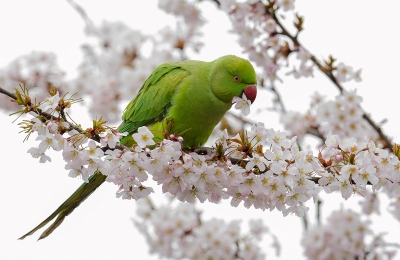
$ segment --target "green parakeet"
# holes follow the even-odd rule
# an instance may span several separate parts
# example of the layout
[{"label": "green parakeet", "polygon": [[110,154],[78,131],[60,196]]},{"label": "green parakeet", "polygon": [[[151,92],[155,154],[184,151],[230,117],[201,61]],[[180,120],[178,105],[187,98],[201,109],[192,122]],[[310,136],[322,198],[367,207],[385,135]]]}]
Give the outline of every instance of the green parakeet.
[{"label": "green parakeet", "polygon": [[[224,115],[232,107],[232,100],[235,96],[240,97],[244,94],[253,104],[257,93],[256,82],[256,75],[253,67],[249,61],[232,55],[227,55],[210,62],[190,60],[178,62],[165,63],[156,68],[142,86],[138,94],[127,106],[122,117],[123,122],[118,129],[120,133],[129,132],[129,135],[120,140],[122,145],[130,146],[134,144],[131,133],[135,133],[140,126],[147,126],[153,134],[156,142],[164,139],[165,134],[173,134],[183,137],[183,148],[194,148],[205,143],[215,127]],[[97,172],[89,178],[89,182],[83,184],[51,215],[31,231],[19,239],[24,239],[45,225],[57,216],[56,220],[42,234],[39,239],[43,239],[52,233],[73,210],[77,207],[99,186],[106,180],[106,176]]]}]

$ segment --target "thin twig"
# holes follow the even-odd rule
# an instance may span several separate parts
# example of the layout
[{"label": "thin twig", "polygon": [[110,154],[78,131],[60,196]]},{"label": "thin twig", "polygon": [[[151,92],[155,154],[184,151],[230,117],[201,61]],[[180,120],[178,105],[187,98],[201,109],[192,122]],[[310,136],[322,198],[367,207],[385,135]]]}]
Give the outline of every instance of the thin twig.
[{"label": "thin twig", "polygon": [[[72,0],[66,0],[77,12],[81,17],[84,21],[87,27],[91,29],[95,28],[92,21],[86,13],[86,11],[79,5]],[[97,31],[93,30],[91,31],[95,32]]]},{"label": "thin twig", "polygon": [[14,94],[10,92],[9,92],[6,90],[0,87],[0,93],[4,94],[15,100],[17,100],[17,96]]},{"label": "thin twig", "polygon": [[387,243],[379,245],[379,246],[383,247],[390,246],[400,248],[400,244],[396,243]]},{"label": "thin twig", "polygon": [[[302,218],[303,226],[304,226],[304,230],[307,231],[308,229],[308,216],[306,212]],[[303,206],[303,202],[299,202],[300,205]]]},{"label": "thin twig", "polygon": [[[37,114],[42,116],[48,120],[52,120],[56,121],[60,119],[59,118],[46,112],[45,112],[38,108],[38,109],[32,112],[36,112]],[[69,130],[75,130],[80,133],[82,133],[84,130],[78,126],[66,120],[65,120],[69,125]],[[0,87],[0,93],[4,94],[15,100],[17,100],[17,96],[14,94]],[[124,149],[129,149],[128,147],[121,145],[115,145],[117,146],[113,149],[126,150]],[[100,142],[100,137],[96,135],[90,138],[91,139],[95,141]],[[106,150],[114,150],[110,148],[109,148]]]},{"label": "thin twig", "polygon": [[316,204],[317,204],[316,207],[316,219],[319,226],[321,223],[321,206],[323,202],[318,197]]},{"label": "thin twig", "polygon": [[268,86],[267,89],[271,90],[275,95],[276,96],[276,100],[277,100],[281,107],[282,112],[285,113],[286,113],[286,108],[283,102],[280,94],[276,88],[274,84],[275,83],[271,83],[271,85],[268,89]]},{"label": "thin twig", "polygon": [[233,117],[238,120],[243,124],[246,124],[253,125],[257,123],[251,120],[235,114],[229,111],[228,110],[227,114]]},{"label": "thin twig", "polygon": [[[36,111],[34,111],[32,112],[36,112],[40,115],[45,117],[46,119],[55,121],[59,119],[59,118],[55,116],[41,110],[42,109],[37,108]],[[0,93],[4,94],[8,96],[14,100],[17,100],[17,96],[14,94],[0,87]],[[66,121],[69,125],[70,126],[70,130],[75,130],[79,132],[80,133],[84,131],[79,127],[75,125],[70,123],[71,122]]]},{"label": "thin twig", "polygon": [[315,136],[320,139],[324,142],[326,141],[324,140],[326,140],[324,136],[319,132],[317,127],[309,127],[307,130],[307,134],[309,134]]}]

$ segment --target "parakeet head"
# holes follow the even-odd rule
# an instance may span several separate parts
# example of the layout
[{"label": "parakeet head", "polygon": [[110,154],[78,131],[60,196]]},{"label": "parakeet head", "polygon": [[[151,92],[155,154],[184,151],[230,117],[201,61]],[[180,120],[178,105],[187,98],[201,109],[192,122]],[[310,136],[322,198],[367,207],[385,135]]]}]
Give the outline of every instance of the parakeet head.
[{"label": "parakeet head", "polygon": [[257,94],[257,88],[256,86],[257,82],[255,70],[249,61],[233,55],[227,55],[212,61],[212,63],[209,80],[213,94],[220,100],[226,103],[231,103],[234,96],[242,97],[243,93],[253,104]]}]

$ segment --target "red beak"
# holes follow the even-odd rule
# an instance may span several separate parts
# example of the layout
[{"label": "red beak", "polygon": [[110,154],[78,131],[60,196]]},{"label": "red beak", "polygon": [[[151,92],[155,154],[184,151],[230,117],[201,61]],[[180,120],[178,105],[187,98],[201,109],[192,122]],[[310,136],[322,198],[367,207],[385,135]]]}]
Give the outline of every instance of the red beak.
[{"label": "red beak", "polygon": [[257,86],[255,85],[250,85],[244,89],[243,92],[246,95],[247,99],[251,101],[252,104],[255,100],[257,95]]}]

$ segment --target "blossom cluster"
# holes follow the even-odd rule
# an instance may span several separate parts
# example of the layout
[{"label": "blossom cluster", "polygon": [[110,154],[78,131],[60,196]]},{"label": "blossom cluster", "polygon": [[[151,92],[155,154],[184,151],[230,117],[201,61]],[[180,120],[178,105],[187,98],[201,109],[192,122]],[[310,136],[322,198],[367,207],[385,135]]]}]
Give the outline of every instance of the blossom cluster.
[{"label": "blossom cluster", "polygon": [[[233,26],[233,31],[239,35],[239,43],[249,55],[250,60],[254,61],[259,67],[263,68],[264,72],[268,75],[269,79],[274,80],[277,78],[276,73],[279,67],[273,57],[281,48],[280,38],[276,34],[274,37],[274,33],[276,30],[276,23],[272,18],[265,14],[265,5],[260,1],[248,1],[244,2],[234,1],[221,1],[221,9],[228,14]],[[281,1],[278,3],[291,2],[289,1]],[[288,4],[287,9],[292,9]]]},{"label": "blossom cluster", "polygon": [[[215,219],[205,220],[201,218],[201,214],[195,208],[193,204],[181,203],[176,206],[170,204],[166,205],[155,206],[149,199],[137,201],[137,214],[140,220],[133,220],[136,226],[145,237],[150,248],[150,252],[159,255],[160,258],[183,259],[264,259],[265,256],[262,251],[261,242],[262,236],[268,232],[268,228],[263,224],[261,220],[249,220],[249,230],[246,234],[241,230],[240,220],[235,220],[228,222],[221,219]],[[270,234],[274,242],[274,246],[279,253],[279,244],[274,235]]]},{"label": "blossom cluster", "polygon": [[356,138],[350,138],[342,141],[339,136],[330,134],[325,142],[326,146],[320,159],[326,168],[330,169],[329,175],[324,176],[319,180],[319,184],[324,186],[325,191],[329,193],[332,187],[338,187],[341,191],[343,198],[347,199],[355,192],[363,194],[369,184],[374,192],[383,188],[388,192],[390,196],[395,197],[400,195],[399,183],[400,179],[400,162],[398,156],[390,153],[387,150],[376,147],[375,143],[368,139],[363,142],[357,142]]},{"label": "blossom cluster", "polygon": [[201,27],[204,25],[205,21],[199,8],[196,1],[186,0],[159,0],[158,5],[159,8],[169,14],[173,14],[177,19],[176,29],[174,29],[167,26],[160,31],[161,38],[157,43],[157,47],[163,44],[167,45],[165,52],[169,52],[172,50],[180,50],[181,52],[180,58],[185,58],[185,49],[191,49],[197,52],[203,47],[203,43],[199,38],[203,35],[200,31]]},{"label": "blossom cluster", "polygon": [[362,203],[364,214],[370,214],[373,212],[379,213],[379,202],[375,192],[379,191],[387,193],[389,197],[392,201],[390,210],[394,217],[400,221],[400,186],[400,164],[398,146],[395,145],[393,154],[384,149],[378,148],[375,143],[366,138],[364,142],[359,142],[354,138],[346,139],[342,141],[339,136],[329,134],[325,143],[326,147],[323,154],[320,159],[328,170],[329,174],[322,177],[318,182],[328,194],[329,193],[336,190],[340,190],[343,198],[348,199],[352,194],[357,193],[365,197],[365,199]]},{"label": "blossom cluster", "polygon": [[325,100],[326,97],[316,92],[311,98],[310,108],[305,114],[289,111],[285,113],[281,113],[280,121],[291,135],[296,136],[301,140],[309,131],[312,128],[317,130],[318,134],[326,138],[327,134],[331,132],[344,138],[349,138],[354,137],[360,141],[366,136],[375,141],[375,142],[379,142],[377,133],[368,123],[363,117],[363,112],[360,106],[363,98],[358,95],[354,89],[350,91],[344,91],[341,95],[337,95],[334,100]]},{"label": "blossom cluster", "polygon": [[[28,151],[34,158],[39,158],[41,163],[52,160],[46,153],[47,149],[52,148],[53,150],[62,152],[63,158],[66,162],[65,169],[69,171],[69,176],[74,178],[79,177],[88,182],[90,176],[97,172],[107,175],[107,181],[115,184],[119,187],[117,195],[126,198],[133,198],[137,199],[146,196],[153,191],[152,188],[146,187],[141,183],[147,180],[147,175],[141,165],[134,165],[135,160],[140,153],[136,153],[136,158],[129,150],[123,154],[120,149],[109,150],[105,152],[101,149],[98,143],[93,140],[87,138],[85,134],[80,133],[76,130],[67,131],[63,136],[60,132],[64,132],[69,127],[68,123],[64,122],[63,123],[51,121],[44,123],[36,118],[32,118],[32,129],[38,131],[38,136],[36,140],[40,141],[38,147],[32,147]],[[101,137],[100,143],[104,146],[114,149],[122,135],[108,129],[98,135]],[[146,156],[144,152],[139,155]]]},{"label": "blossom cluster", "polygon": [[[51,86],[57,87],[64,91],[64,73],[58,65],[55,54],[47,52],[39,52],[35,51],[28,54],[20,56],[11,62],[6,68],[0,69],[0,87],[7,90],[12,91],[19,84],[25,84],[26,86],[30,86],[30,90],[32,97],[38,100],[42,100],[46,97]],[[0,108],[12,111],[18,108],[14,103],[9,102],[9,98],[4,95],[0,95]]]},{"label": "blossom cluster", "polygon": [[[303,18],[296,14],[294,24],[298,33],[292,35],[282,24],[279,19],[279,15],[281,11],[286,12],[294,10],[294,0],[270,1],[249,0],[245,1],[232,0],[230,1],[222,1],[220,6],[223,11],[227,13],[232,23],[234,33],[238,35],[239,39],[239,43],[243,48],[245,53],[248,53],[250,59],[263,69],[263,73],[267,75],[266,79],[272,82],[280,79],[277,73],[282,67],[287,67],[291,57],[298,61],[291,71],[287,72],[286,75],[292,75],[297,79],[301,77],[313,77],[314,63],[311,59],[311,55],[297,40],[297,36],[303,29]],[[345,82],[350,80],[361,81],[361,69],[354,71],[352,67],[340,62],[336,67],[333,62],[326,67],[330,70],[334,72],[334,76],[338,82]],[[298,53],[293,56],[292,53]]]},{"label": "blossom cluster", "polygon": [[197,5],[195,1],[181,0],[159,0],[158,7],[166,12],[174,15],[179,17],[180,15],[184,19],[184,23],[194,28],[198,27],[204,24],[204,20],[201,16],[201,12]]},{"label": "blossom cluster", "polygon": [[[396,252],[385,248],[385,242],[383,239],[383,234],[373,235],[370,227],[372,222],[362,220],[360,215],[353,211],[349,210],[335,211],[329,216],[325,225],[317,225],[307,231],[302,239],[302,243],[305,248],[305,254],[308,259],[316,259],[320,260],[329,259],[393,259]],[[366,237],[371,237],[372,239],[368,244]]]}]

